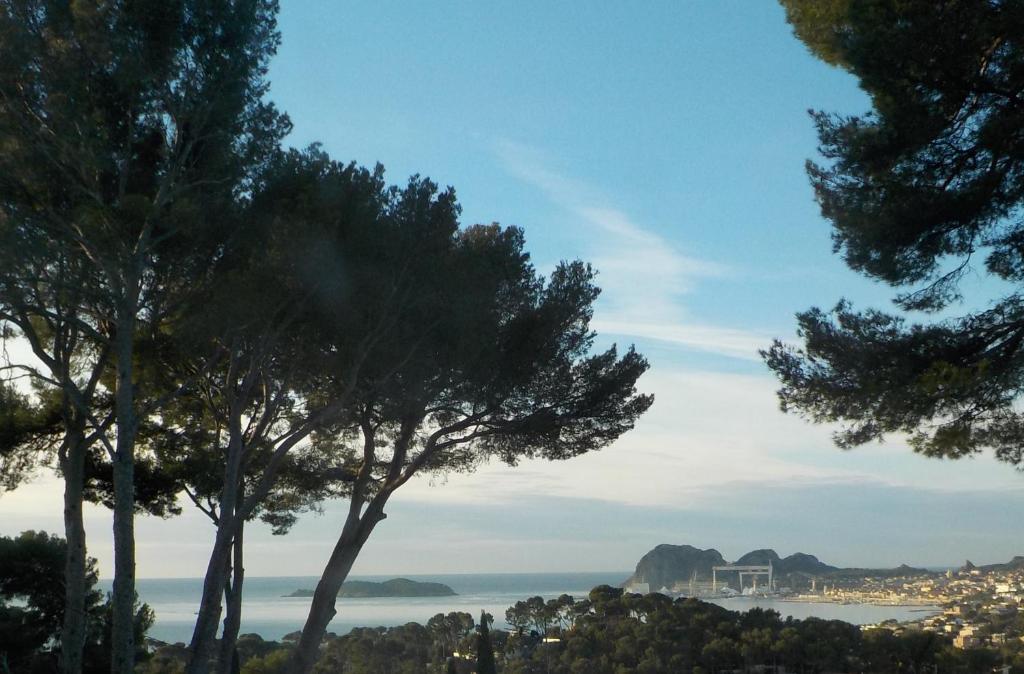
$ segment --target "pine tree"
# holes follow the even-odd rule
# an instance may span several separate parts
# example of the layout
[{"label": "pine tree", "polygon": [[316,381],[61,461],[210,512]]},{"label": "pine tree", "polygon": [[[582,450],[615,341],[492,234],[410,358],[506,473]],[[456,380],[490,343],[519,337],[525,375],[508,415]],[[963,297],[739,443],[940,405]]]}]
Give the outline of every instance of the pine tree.
[{"label": "pine tree", "polygon": [[477,640],[476,670],[477,674],[496,674],[496,666],[493,648],[490,637],[489,623],[493,618],[482,610],[479,626],[479,632]]},{"label": "pine tree", "polygon": [[[799,348],[777,342],[763,355],[783,383],[779,395],[783,409],[801,412],[815,422],[843,422],[836,443],[847,448],[897,433],[908,433],[913,449],[927,456],[957,458],[990,448],[999,459],[1020,467],[1024,462],[1024,417],[1018,404],[1024,389],[1024,208],[1024,111],[1020,96],[1024,86],[1024,5],[1018,2],[952,2],[873,0],[782,0],[795,33],[816,56],[851,73],[871,99],[872,111],[859,117],[813,112],[824,162],[807,165],[822,213],[832,224],[834,247],[851,269],[893,286],[898,313],[856,310],[844,300],[831,311],[813,308],[798,315]],[[993,281],[986,308],[953,318],[924,320],[919,317],[955,308],[962,298],[960,280],[973,271],[985,272]]]}]

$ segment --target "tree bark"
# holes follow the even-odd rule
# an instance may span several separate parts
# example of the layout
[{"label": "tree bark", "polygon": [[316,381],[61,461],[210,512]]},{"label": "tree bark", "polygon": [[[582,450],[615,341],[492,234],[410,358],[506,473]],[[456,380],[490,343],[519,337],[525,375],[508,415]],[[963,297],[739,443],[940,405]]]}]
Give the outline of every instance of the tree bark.
[{"label": "tree bark", "polygon": [[204,580],[203,593],[189,650],[189,657],[186,667],[186,674],[207,674],[214,655],[217,629],[222,607],[221,600],[229,583],[230,563],[235,538],[240,536],[244,516],[236,506],[240,503],[241,463],[243,451],[240,408],[234,405],[229,422],[231,426],[224,480],[220,501],[220,515],[217,522],[216,535]]},{"label": "tree bark", "polygon": [[208,674],[213,656],[218,622],[222,611],[221,599],[228,584],[232,537],[228,528],[221,523],[217,529],[215,541],[210,557],[204,580],[203,592],[192,639],[189,648],[189,658],[185,670],[187,674]]},{"label": "tree bark", "polygon": [[[218,668],[219,674],[231,674],[237,670],[239,665],[236,647],[237,639],[240,628],[241,614],[241,606],[244,578],[243,552],[244,548],[244,522],[239,522],[232,546],[232,562],[231,579],[226,587],[225,598],[225,616],[222,633]],[[240,488],[240,501],[242,492]]]},{"label": "tree bark", "polygon": [[61,671],[65,674],[81,674],[83,665],[83,653],[86,631],[85,597],[86,593],[86,536],[83,519],[84,465],[86,445],[83,431],[77,430],[68,433],[64,456],[60,462],[65,485],[64,498],[64,516],[65,538],[67,543],[64,575],[65,589],[64,615],[60,641]]},{"label": "tree bark", "polygon": [[329,624],[337,612],[335,608],[338,594],[363,546],[376,525],[387,516],[382,512],[386,501],[386,497],[373,499],[361,517],[349,517],[315,590],[308,616],[300,638],[289,665],[289,674],[309,674],[319,657],[319,649]]},{"label": "tree bark", "polygon": [[137,424],[135,405],[133,360],[134,356],[135,300],[120,308],[115,337],[115,351],[117,358],[115,403],[117,437],[113,466],[114,503],[113,514],[114,560],[115,565],[112,601],[112,674],[133,674],[135,649],[134,618],[135,593],[134,488],[134,449]]}]

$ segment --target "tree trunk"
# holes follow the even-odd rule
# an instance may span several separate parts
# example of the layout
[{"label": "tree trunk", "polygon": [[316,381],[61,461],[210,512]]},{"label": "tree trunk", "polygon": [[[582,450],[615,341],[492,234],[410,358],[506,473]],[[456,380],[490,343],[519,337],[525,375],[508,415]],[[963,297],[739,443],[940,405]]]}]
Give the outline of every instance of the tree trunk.
[{"label": "tree trunk", "polygon": [[134,621],[135,589],[134,492],[134,450],[137,421],[136,417],[133,369],[135,320],[134,302],[130,302],[120,310],[115,338],[115,350],[117,358],[115,408],[117,434],[113,470],[114,502],[113,506],[114,576],[112,603],[112,674],[133,674],[135,649]]},{"label": "tree trunk", "polygon": [[222,607],[221,599],[228,583],[232,541],[229,529],[222,520],[218,525],[215,542],[212,550],[204,580],[203,592],[191,642],[189,648],[189,658],[185,670],[187,674],[207,674],[214,651],[218,623],[220,619]]},{"label": "tree trunk", "polygon": [[327,564],[314,593],[307,620],[289,666],[289,674],[309,674],[319,656],[319,649],[329,624],[337,612],[335,608],[338,594],[363,546],[374,528],[385,517],[383,510],[386,499],[373,499],[361,518],[349,518]]},{"label": "tree trunk", "polygon": [[244,522],[240,521],[234,538],[232,552],[232,577],[226,587],[225,598],[225,616],[220,651],[218,667],[219,674],[231,674],[238,669],[238,656],[236,648],[237,639],[240,628],[242,595],[244,579],[243,555],[244,543],[243,535],[244,529]]},{"label": "tree trunk", "polygon": [[83,519],[83,505],[85,442],[84,434],[78,430],[69,432],[66,445],[66,453],[60,464],[65,484],[64,499],[64,518],[65,536],[67,544],[64,575],[65,591],[64,615],[60,641],[61,671],[65,674],[81,674],[83,665],[83,653],[86,630],[85,598],[86,594],[86,536]]},{"label": "tree trunk", "polygon": [[204,581],[203,592],[192,639],[189,648],[189,659],[186,666],[186,674],[207,674],[214,656],[217,628],[221,613],[221,599],[229,582],[230,564],[232,549],[236,536],[240,536],[243,520],[237,516],[236,507],[240,503],[241,489],[241,462],[243,450],[240,409],[236,408],[231,413],[231,429],[224,481],[220,502],[220,515],[218,520],[215,541],[210,557]]}]

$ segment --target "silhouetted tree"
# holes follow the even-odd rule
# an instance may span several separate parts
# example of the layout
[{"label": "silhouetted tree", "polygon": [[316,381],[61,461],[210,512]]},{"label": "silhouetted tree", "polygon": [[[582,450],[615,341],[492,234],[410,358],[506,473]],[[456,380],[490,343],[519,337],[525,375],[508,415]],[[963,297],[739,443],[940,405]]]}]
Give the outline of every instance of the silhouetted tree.
[{"label": "silhouetted tree", "polygon": [[[43,532],[27,531],[14,538],[0,537],[0,661],[5,661],[12,672],[36,672],[40,674],[58,671],[58,660],[64,645],[63,636],[65,597],[62,581],[66,559],[66,541]],[[105,674],[111,668],[111,604],[103,602],[103,595],[94,588],[97,581],[96,560],[88,557],[85,589],[86,633],[82,646],[84,654],[83,671],[89,674]],[[153,614],[148,606],[136,603],[133,623],[136,639],[140,646],[136,655],[144,656],[146,651],[141,645],[143,636],[153,622]]]},{"label": "silhouetted tree", "polygon": [[[213,273],[214,282],[202,306],[183,329],[186,348],[172,367],[192,370],[189,338],[199,342],[198,352],[224,344],[222,359],[198,378],[203,396],[181,400],[170,423],[161,418],[160,453],[188,484],[187,494],[216,524],[216,539],[207,565],[203,594],[190,648],[189,672],[204,672],[213,654],[222,593],[228,590],[226,628],[220,660],[223,672],[239,620],[242,585],[242,534],[245,521],[259,516],[283,533],[293,522],[296,513],[329,496],[345,496],[352,478],[344,469],[346,447],[336,441],[333,430],[350,422],[352,392],[365,364],[415,288],[408,279],[398,278],[404,258],[391,247],[392,233],[387,223],[389,210],[404,208],[403,197],[383,183],[382,171],[335,163],[315,147],[306,151],[279,153],[260,175],[247,210],[248,236],[234,241]],[[429,250],[413,248],[403,255],[428,255]],[[397,283],[387,284],[386,274],[395,274]]]},{"label": "silhouetted tree", "polygon": [[852,73],[872,99],[870,114],[849,117],[813,112],[825,164],[808,163],[808,171],[823,214],[832,224],[835,249],[852,269],[901,289],[895,300],[900,310],[934,312],[948,308],[961,298],[960,282],[974,261],[1001,285],[989,308],[959,317],[923,322],[880,311],[856,311],[844,300],[830,312],[814,308],[798,315],[799,348],[776,342],[763,356],[782,381],[781,408],[799,412],[817,422],[844,422],[835,439],[842,448],[865,443],[891,432],[909,433],[913,450],[928,456],[958,458],[991,447],[999,459],[1020,466],[1024,460],[1024,416],[1016,406],[1024,380],[1024,223],[1020,218],[1024,197],[1024,110],[1020,99],[1024,86],[1024,4],[1013,2],[848,1],[781,0],[796,33],[817,56]]},{"label": "silhouetted tree", "polygon": [[476,674],[496,674],[496,665],[494,652],[490,636],[490,624],[494,619],[481,610],[481,615],[479,625],[479,633],[477,637],[476,660]]},{"label": "silhouetted tree", "polygon": [[537,274],[528,260],[521,230],[494,225],[459,228],[454,195],[423,181],[411,183],[403,195],[404,206],[392,213],[399,250],[419,251],[399,268],[417,289],[361,372],[354,395],[359,444],[351,456],[349,474],[353,476],[350,505],[343,529],[314,593],[309,615],[295,653],[294,672],[305,674],[313,664],[327,626],[334,615],[338,591],[374,527],[384,519],[389,496],[417,474],[470,470],[491,457],[513,465],[525,458],[568,459],[607,445],[631,428],[653,399],[636,393],[635,383],[648,365],[632,348],[620,357],[615,347],[595,355],[590,353],[595,335],[588,327],[596,294],[591,267],[581,262],[561,263],[546,280]]},{"label": "silhouetted tree", "polygon": [[[25,338],[42,366],[26,363],[34,378],[59,390],[67,428],[66,505],[81,505],[81,469],[90,436],[103,447],[111,464],[114,509],[113,672],[133,672],[135,460],[138,425],[148,412],[183,384],[169,380],[158,390],[143,390],[139,359],[160,341],[164,324],[180,311],[180,295],[200,286],[222,240],[228,212],[247,195],[252,172],[287,129],[287,123],[264,99],[266,61],[276,48],[276,0],[231,0],[213,4],[197,0],[96,3],[1,0],[0,15],[0,227],[0,330]],[[67,621],[81,616],[84,534],[77,522],[71,522]],[[82,663],[71,643],[83,639],[83,625],[68,623],[65,671],[78,672]],[[107,398],[97,410],[96,397]]]}]

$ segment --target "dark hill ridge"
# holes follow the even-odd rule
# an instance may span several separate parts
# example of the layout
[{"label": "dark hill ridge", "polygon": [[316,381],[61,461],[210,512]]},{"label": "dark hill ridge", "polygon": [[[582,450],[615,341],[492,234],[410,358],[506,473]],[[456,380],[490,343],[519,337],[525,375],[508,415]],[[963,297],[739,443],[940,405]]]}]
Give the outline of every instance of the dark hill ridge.
[{"label": "dark hill ridge", "polygon": [[[645,554],[638,563],[634,573],[623,585],[647,583],[652,591],[689,582],[696,571],[698,581],[710,582],[713,566],[730,565],[716,549],[703,550],[689,545],[676,545],[662,544]],[[929,571],[903,565],[894,569],[878,569],[840,568],[821,562],[816,556],[798,552],[783,558],[771,549],[759,549],[746,553],[731,564],[738,565],[772,565],[774,572],[780,583],[809,578],[848,578],[872,576],[897,577],[929,574]],[[1017,557],[1010,564],[1017,562],[1024,567],[1024,557]]]},{"label": "dark hill ridge", "polygon": [[783,575],[794,573],[808,574],[814,576],[823,575],[837,570],[837,568],[824,563],[819,560],[815,556],[803,553],[795,553],[785,558],[781,558],[773,549],[762,549],[747,553],[733,563],[737,565],[772,565],[776,574]]},{"label": "dark hill ridge", "polygon": [[969,559],[961,569],[963,571],[970,571],[976,569],[983,572],[1002,571],[1011,571],[1024,569],[1024,556],[1013,556],[1011,560],[1005,563],[999,563],[977,566],[973,565]]},{"label": "dark hill ridge", "polygon": [[[398,578],[381,582],[359,581],[355,580],[344,582],[338,596],[345,598],[411,597],[426,597],[453,596],[457,594],[448,586],[441,583],[412,581],[404,578]],[[285,597],[313,597],[313,590],[304,589],[298,589]]]},{"label": "dark hill ridge", "polygon": [[726,565],[726,561],[718,551],[713,549],[702,550],[689,545],[680,545],[660,544],[643,556],[638,564],[634,573],[624,584],[647,582],[651,590],[658,590],[664,586],[670,588],[677,582],[687,582],[695,571],[700,579],[710,578],[713,566]]}]

